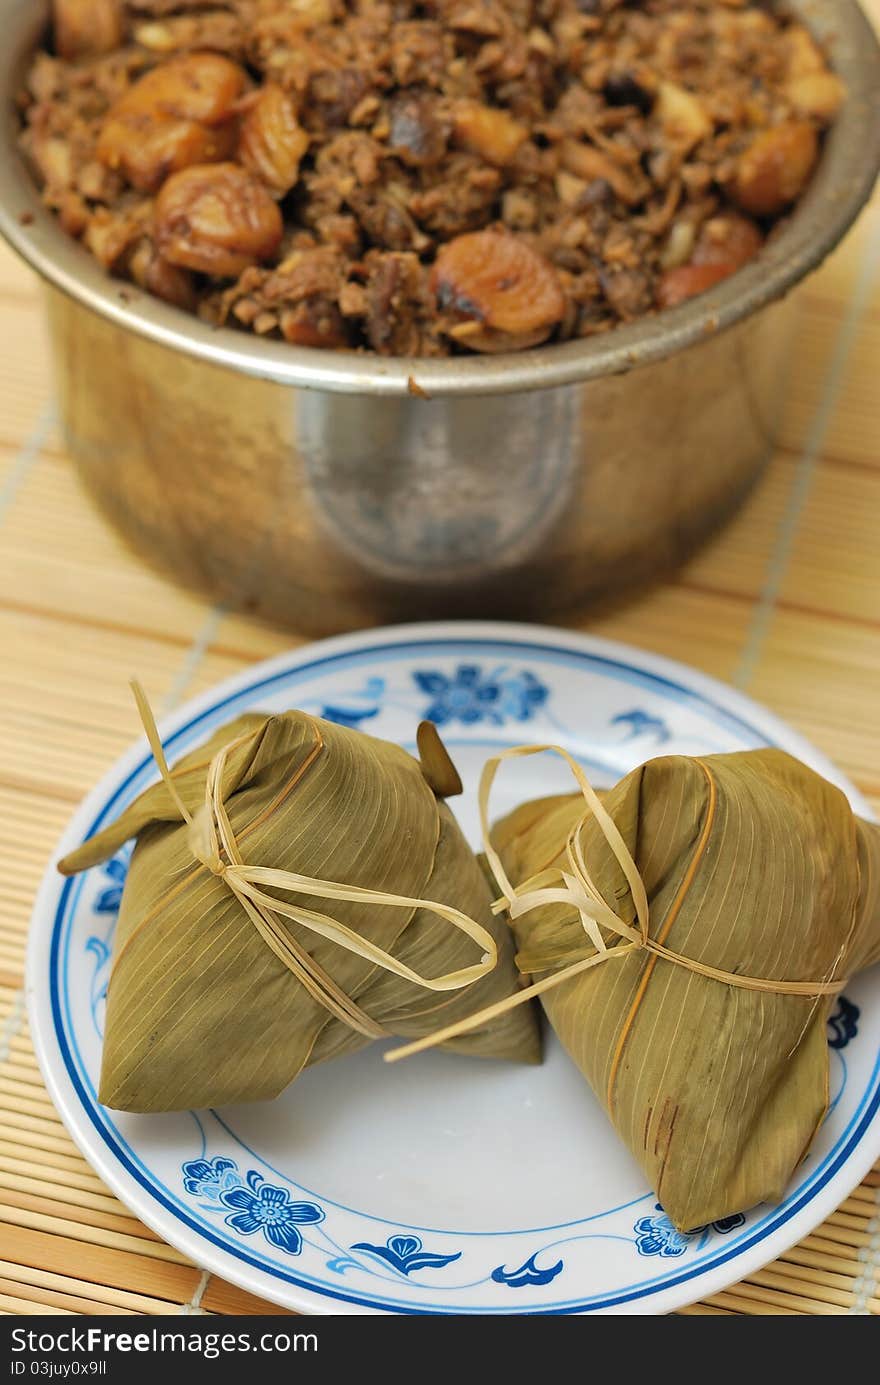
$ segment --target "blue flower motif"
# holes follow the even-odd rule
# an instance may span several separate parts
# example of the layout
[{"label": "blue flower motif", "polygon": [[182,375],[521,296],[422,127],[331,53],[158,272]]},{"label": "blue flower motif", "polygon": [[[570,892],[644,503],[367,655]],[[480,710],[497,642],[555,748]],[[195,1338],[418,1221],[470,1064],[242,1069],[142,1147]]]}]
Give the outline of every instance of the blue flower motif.
[{"label": "blue flower motif", "polygon": [[184,1177],[184,1189],[192,1195],[201,1198],[219,1207],[221,1195],[226,1191],[242,1185],[243,1180],[235,1161],[221,1157],[215,1157],[211,1159],[198,1159],[185,1162],[182,1166]]},{"label": "blue flower motif", "polygon": [[102,891],[94,905],[94,911],[98,913],[118,913],[120,906],[126,877],[128,870],[128,860],[129,852],[124,855],[115,857],[106,862],[103,867],[103,872],[113,883]]},{"label": "blue flower motif", "polygon": [[298,1226],[317,1223],[325,1219],[323,1210],[311,1202],[293,1202],[286,1190],[268,1183],[255,1170],[247,1174],[247,1186],[237,1186],[220,1193],[220,1201],[226,1206],[235,1210],[225,1218],[226,1224],[243,1234],[250,1235],[260,1231],[271,1244],[292,1255],[300,1255],[304,1241]]},{"label": "blue flower motif", "polygon": [[848,1044],[858,1033],[859,1008],[842,995],[838,999],[837,1010],[828,1018],[828,1025],[830,1032],[828,1041],[830,1048],[837,1050],[845,1048]]},{"label": "blue flower motif", "polygon": [[417,686],[432,699],[423,716],[439,726],[454,721],[470,726],[484,721],[499,726],[507,720],[527,721],[548,699],[549,690],[527,669],[511,675],[503,666],[485,675],[479,666],[461,664],[451,677],[437,671],[417,671],[412,674]]},{"label": "blue flower motif", "polygon": [[508,1287],[516,1289],[528,1286],[539,1286],[548,1284],[562,1271],[564,1264],[562,1258],[546,1269],[539,1269],[535,1263],[536,1255],[541,1252],[536,1252],[516,1270],[507,1271],[503,1265],[495,1268],[490,1275],[494,1282],[506,1284]]},{"label": "blue flower motif", "polygon": [[654,1206],[659,1216],[645,1216],[635,1223],[636,1245],[640,1254],[648,1256],[658,1255],[667,1258],[679,1256],[695,1243],[699,1249],[708,1238],[708,1233],[713,1230],[720,1234],[727,1234],[744,1225],[747,1220],[742,1213],[736,1213],[707,1225],[700,1226],[687,1233],[680,1232],[663,1211],[659,1203]]},{"label": "blue flower motif", "polygon": [[407,1276],[415,1270],[430,1268],[441,1268],[461,1258],[460,1252],[449,1255],[443,1255],[423,1251],[421,1241],[417,1236],[398,1234],[390,1237],[384,1246],[379,1246],[368,1243],[358,1243],[352,1246],[352,1250],[364,1250],[379,1258],[403,1275]]},{"label": "blue flower motif", "polygon": [[497,683],[482,680],[478,666],[460,665],[454,677],[450,678],[439,672],[415,672],[413,676],[416,684],[433,699],[423,715],[439,726],[457,719],[465,724],[475,724],[488,719],[500,725],[500,719],[494,705],[499,700],[500,690]]},{"label": "blue flower motif", "polygon": [[657,1256],[668,1258],[680,1256],[689,1248],[692,1240],[692,1234],[679,1232],[658,1204],[657,1210],[661,1214],[642,1217],[635,1223],[636,1243],[639,1254],[646,1256]]}]

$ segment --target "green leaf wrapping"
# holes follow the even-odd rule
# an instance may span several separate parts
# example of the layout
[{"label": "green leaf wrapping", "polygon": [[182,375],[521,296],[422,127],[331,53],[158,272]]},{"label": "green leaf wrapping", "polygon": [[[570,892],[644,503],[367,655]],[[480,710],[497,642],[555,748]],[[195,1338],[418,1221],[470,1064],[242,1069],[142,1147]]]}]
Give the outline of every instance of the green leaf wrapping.
[{"label": "green leaf wrapping", "polygon": [[[640,950],[582,973],[544,995],[543,1006],[556,1033],[594,1090],[676,1226],[686,1231],[780,1196],[819,1128],[829,1103],[826,1019],[834,998],[793,996],[735,988]],[[659,758],[634,771],[603,797],[640,871],[650,902],[650,936],[677,953],[720,969],[760,978],[810,981],[850,975],[880,959],[880,828],[855,818],[842,792],[784,752],[771,749],[704,758],[717,790],[711,829],[691,883],[682,891],[709,812],[710,784],[698,761],[682,757]],[[582,796],[572,795],[526,804],[495,826],[492,839],[514,886],[562,860],[566,838],[585,810]],[[594,953],[574,908],[552,904],[514,921],[520,969],[533,980]],[[594,819],[583,831],[587,864],[607,900],[627,922],[636,918],[628,886]]]},{"label": "green leaf wrapping", "polygon": [[[313,998],[267,946],[227,884],[193,858],[188,831],[166,786],[151,786],[115,823],[60,863],[68,874],[110,857],[129,837],[137,837],[119,916],[109,992],[99,1097],[107,1106],[144,1113],[274,1098],[309,1064],[363,1047],[368,1040],[334,1017]],[[426,991],[288,920],[284,926],[364,1011],[391,1033],[409,1037],[431,1031],[510,993],[518,984],[509,930],[491,914],[489,885],[449,810],[428,785],[417,761],[397,746],[330,723],[318,722],[324,748],[313,760],[315,719],[291,711],[281,716],[240,718],[176,764],[173,777],[189,812],[203,804],[208,763],[220,747],[249,732],[249,739],[230,755],[223,781],[223,797],[241,853],[249,866],[268,866],[308,876],[451,904],[483,925],[498,942],[499,960],[495,970],[463,990],[438,993]],[[333,917],[430,977],[479,960],[474,943],[443,920],[423,910],[341,901],[328,902],[304,896],[297,902]],[[529,1005],[449,1045],[463,1053],[536,1062],[540,1055],[536,1016]]]}]

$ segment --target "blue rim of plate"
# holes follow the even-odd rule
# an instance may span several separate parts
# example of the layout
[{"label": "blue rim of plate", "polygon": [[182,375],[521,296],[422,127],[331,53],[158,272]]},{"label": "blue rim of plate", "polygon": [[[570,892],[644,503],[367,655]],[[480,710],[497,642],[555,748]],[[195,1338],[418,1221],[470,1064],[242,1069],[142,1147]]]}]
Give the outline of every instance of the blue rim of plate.
[{"label": "blue rim of plate", "polygon": [[[748,710],[749,700],[707,677],[654,655],[645,655],[646,662],[666,672],[634,665],[621,656],[635,652],[594,638],[571,636],[571,646],[547,642],[542,627],[460,624],[461,635],[449,635],[450,626],[418,626],[385,631],[324,642],[306,649],[329,651],[309,660],[304,649],[254,667],[245,686],[235,677],[235,691],[196,700],[198,710],[163,740],[170,752],[198,726],[238,702],[249,704],[276,685],[299,681],[335,663],[373,660],[382,656],[408,658],[425,652],[462,653],[479,649],[537,656],[564,664],[595,668],[710,714],[717,724],[745,731],[756,745],[779,744],[743,715],[716,701],[711,692]],[[408,1303],[344,1292],[341,1288],[294,1274],[218,1235],[211,1225],[194,1216],[153,1177],[87,1089],[88,1079],[71,1029],[68,1040],[60,992],[62,936],[74,917],[70,904],[79,882],[68,878],[61,890],[51,928],[50,991],[53,1034],[68,1080],[93,1128],[121,1168],[157,1203],[192,1232],[242,1264],[307,1293],[372,1311],[414,1315],[450,1314],[509,1315],[508,1309]],[[517,1310],[518,1315],[563,1315],[596,1312],[647,1299],[720,1269],[765,1241],[810,1204],[853,1154],[880,1108],[880,1052],[856,1112],[832,1148],[806,1182],[737,1241],[694,1262],[676,1274],[591,1298]],[[103,801],[85,836],[96,832],[130,784],[152,764],[148,751]],[[763,720],[796,750],[808,748],[801,738],[761,708]],[[32,954],[29,960],[29,996],[35,994],[33,971],[37,964]],[[42,1051],[37,1052],[51,1091],[55,1092]],[[76,1141],[81,1137],[62,1107],[62,1114]],[[697,687],[678,682],[673,673],[690,677]],[[370,641],[378,635],[399,635],[385,643]],[[809,746],[814,761],[824,759]],[[35,1035],[40,1027],[31,1013]],[[331,652],[341,643],[351,647]]]}]

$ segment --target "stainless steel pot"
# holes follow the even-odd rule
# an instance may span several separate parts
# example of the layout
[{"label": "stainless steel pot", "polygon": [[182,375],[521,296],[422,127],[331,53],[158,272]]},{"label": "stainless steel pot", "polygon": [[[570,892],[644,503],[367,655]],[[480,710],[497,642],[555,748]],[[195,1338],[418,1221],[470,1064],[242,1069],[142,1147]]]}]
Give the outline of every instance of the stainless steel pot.
[{"label": "stainless steel pot", "polygon": [[412,361],[322,352],[218,330],[108,277],[45,211],[16,150],[12,94],[44,26],[47,6],[32,0],[1,0],[0,101],[8,115],[0,149],[0,231],[46,280],[61,410],[69,448],[92,495],[142,554],[215,597],[317,634],[384,620],[443,614],[543,617],[607,596],[679,560],[741,500],[769,454],[785,376],[789,293],[839,241],[870,194],[880,162],[880,50],[854,0],[796,0],[790,5],[827,41],[849,92],[816,176],[797,213],[756,262],[699,299],[603,337],[504,356]]}]

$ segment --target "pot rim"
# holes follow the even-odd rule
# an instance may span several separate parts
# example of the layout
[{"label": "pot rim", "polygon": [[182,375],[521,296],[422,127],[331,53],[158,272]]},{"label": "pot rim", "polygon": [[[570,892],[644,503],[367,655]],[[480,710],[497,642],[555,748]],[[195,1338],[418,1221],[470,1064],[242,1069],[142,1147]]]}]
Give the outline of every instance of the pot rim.
[{"label": "pot rim", "polygon": [[230,328],[215,328],[123,281],[112,279],[80,244],[69,237],[40,201],[38,188],[16,146],[17,119],[12,104],[23,69],[47,22],[49,0],[2,0],[4,41],[0,62],[0,99],[5,113],[0,140],[0,233],[45,281],[116,325],[202,361],[289,386],[380,396],[425,395],[429,398],[517,392],[576,384],[628,371],[685,349],[753,314],[785,294],[821,262],[839,242],[869,198],[880,167],[880,46],[870,23],[855,0],[795,0],[789,7],[830,44],[834,66],[846,85],[848,97],[826,139],[820,166],[797,210],[759,257],[715,288],[684,304],[595,337],[500,355],[441,358],[387,358],[364,353],[329,351],[262,339]]}]

